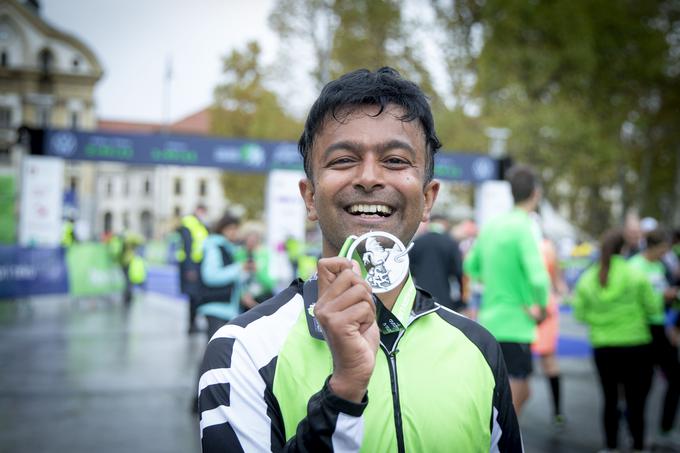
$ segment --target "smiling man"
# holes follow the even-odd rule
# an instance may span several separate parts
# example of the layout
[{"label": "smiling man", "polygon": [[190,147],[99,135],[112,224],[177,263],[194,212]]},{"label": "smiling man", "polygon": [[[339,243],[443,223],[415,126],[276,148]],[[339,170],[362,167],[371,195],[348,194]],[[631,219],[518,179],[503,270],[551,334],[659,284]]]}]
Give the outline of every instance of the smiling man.
[{"label": "smiling man", "polygon": [[[347,238],[377,231],[392,235],[405,244],[409,244],[420,222],[428,219],[440,185],[433,178],[434,154],[439,147],[428,102],[421,90],[389,67],[373,72],[359,69],[327,84],[309,113],[299,145],[307,177],[299,185],[309,219],[319,222],[323,238],[323,254],[314,277],[307,282],[295,281],[288,289],[220,329],[208,345],[199,384],[200,426],[203,452],[252,451],[306,451],[427,452],[431,451],[506,452],[522,451],[520,433],[513,408],[505,366],[498,344],[485,329],[437,304],[429,294],[415,287],[409,274],[381,294],[363,278],[360,260],[346,258]],[[381,319],[388,318],[396,328],[385,329]],[[376,256],[385,251],[373,245]]]}]

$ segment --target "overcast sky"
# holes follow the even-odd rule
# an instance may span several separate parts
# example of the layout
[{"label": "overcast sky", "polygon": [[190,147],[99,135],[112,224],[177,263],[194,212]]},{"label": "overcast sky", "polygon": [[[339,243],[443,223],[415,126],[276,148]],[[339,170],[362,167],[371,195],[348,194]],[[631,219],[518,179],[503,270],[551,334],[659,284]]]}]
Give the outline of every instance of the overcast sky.
[{"label": "overcast sky", "polygon": [[234,48],[243,48],[247,41],[257,39],[263,47],[263,60],[268,63],[274,60],[277,50],[277,39],[267,26],[267,18],[274,1],[269,0],[51,0],[41,0],[42,16],[50,24],[81,39],[97,56],[104,69],[104,76],[97,86],[95,94],[99,118],[156,122],[164,121],[163,95],[166,61],[172,61],[172,76],[170,84],[170,120],[177,120],[211,104],[213,89],[220,79],[222,57]]}]

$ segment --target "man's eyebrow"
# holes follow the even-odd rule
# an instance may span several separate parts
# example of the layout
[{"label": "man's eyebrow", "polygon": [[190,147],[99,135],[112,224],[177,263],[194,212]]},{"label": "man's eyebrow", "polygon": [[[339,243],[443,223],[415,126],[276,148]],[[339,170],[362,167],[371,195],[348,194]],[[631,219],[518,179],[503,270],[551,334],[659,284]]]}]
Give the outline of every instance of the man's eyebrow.
[{"label": "man's eyebrow", "polygon": [[355,152],[362,151],[363,147],[360,143],[352,141],[346,140],[336,142],[330,145],[324,150],[323,155],[324,159],[327,159],[331,153],[337,150],[345,150]]},{"label": "man's eyebrow", "polygon": [[411,158],[415,159],[417,152],[410,144],[404,141],[396,139],[394,139],[385,143],[378,145],[378,152],[383,153],[395,149],[401,149],[406,151],[410,154]]},{"label": "man's eyebrow", "polygon": [[[381,154],[394,149],[402,149],[408,152],[412,158],[415,158],[417,151],[408,143],[404,141],[396,139],[391,140],[377,145],[377,151]],[[324,158],[327,158],[333,151],[340,150],[345,150],[353,152],[359,152],[366,148],[364,145],[360,143],[348,140],[344,140],[332,144],[324,150]]]}]

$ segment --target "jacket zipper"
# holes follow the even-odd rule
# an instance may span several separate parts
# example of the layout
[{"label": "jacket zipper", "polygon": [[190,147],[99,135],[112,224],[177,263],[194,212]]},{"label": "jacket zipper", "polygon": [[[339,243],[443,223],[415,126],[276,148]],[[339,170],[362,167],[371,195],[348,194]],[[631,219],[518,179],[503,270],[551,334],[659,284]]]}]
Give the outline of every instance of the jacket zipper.
[{"label": "jacket zipper", "polygon": [[402,419],[401,414],[399,398],[399,393],[397,376],[396,355],[398,352],[397,345],[405,330],[401,330],[390,352],[386,347],[381,343],[382,348],[386,354],[389,362],[389,367],[392,391],[392,395],[394,410],[394,414],[395,428],[397,440],[398,453],[405,453]]},{"label": "jacket zipper", "polygon": [[[396,354],[398,353],[398,344],[405,330],[401,330],[390,351],[389,352],[382,342],[380,343],[381,347],[387,356],[389,363],[390,376],[392,387],[392,395],[394,410],[395,428],[397,440],[398,453],[405,453],[404,436],[399,397],[399,392],[397,376]],[[435,311],[436,311],[436,308],[419,314],[411,320],[412,324],[416,319]]]}]

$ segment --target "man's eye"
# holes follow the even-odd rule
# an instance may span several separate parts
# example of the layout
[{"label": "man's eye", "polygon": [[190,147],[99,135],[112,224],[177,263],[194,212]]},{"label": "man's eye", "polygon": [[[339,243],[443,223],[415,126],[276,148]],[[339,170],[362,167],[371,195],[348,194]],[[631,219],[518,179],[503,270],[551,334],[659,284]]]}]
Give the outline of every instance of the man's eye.
[{"label": "man's eye", "polygon": [[410,165],[410,162],[405,159],[397,157],[393,157],[386,159],[385,162],[387,165],[394,166],[405,166]]},{"label": "man's eye", "polygon": [[333,166],[351,164],[353,161],[353,159],[348,157],[343,157],[335,159],[334,160],[330,162],[329,166]]}]

